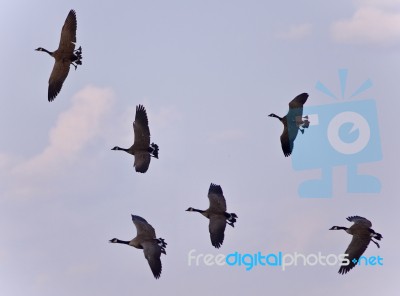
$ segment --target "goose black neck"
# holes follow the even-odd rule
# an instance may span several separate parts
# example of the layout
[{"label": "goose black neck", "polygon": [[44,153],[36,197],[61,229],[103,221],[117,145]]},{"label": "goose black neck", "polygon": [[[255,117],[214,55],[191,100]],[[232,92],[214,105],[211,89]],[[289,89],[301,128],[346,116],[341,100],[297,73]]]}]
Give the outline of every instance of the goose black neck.
[{"label": "goose black neck", "polygon": [[127,152],[128,152],[129,149],[118,147],[120,146],[116,146],[113,150],[121,150]]},{"label": "goose black neck", "polygon": [[193,210],[191,211],[202,213],[206,212],[203,210],[201,210],[193,208]]},{"label": "goose black neck", "polygon": [[281,122],[283,118],[282,118],[277,115],[273,113],[268,116],[273,117],[279,119]]},{"label": "goose black neck", "polygon": [[339,226],[335,226],[331,228],[335,228],[333,229],[331,230],[346,230],[349,228],[345,227]]},{"label": "goose black neck", "polygon": [[53,56],[53,52],[51,52],[43,48],[42,47],[42,51],[43,51],[47,53],[51,56]]},{"label": "goose black neck", "polygon": [[129,245],[129,241],[125,241],[117,239],[116,239],[115,243],[125,244]]}]

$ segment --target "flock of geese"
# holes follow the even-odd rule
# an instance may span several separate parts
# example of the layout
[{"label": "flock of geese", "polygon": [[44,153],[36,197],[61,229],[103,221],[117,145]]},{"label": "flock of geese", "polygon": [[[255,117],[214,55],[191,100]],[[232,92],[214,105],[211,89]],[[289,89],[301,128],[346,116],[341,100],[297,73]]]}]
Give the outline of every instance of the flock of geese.
[{"label": "flock of geese", "polygon": [[[82,64],[82,47],[75,50],[77,23],[75,10],[70,10],[62,28],[60,41],[58,49],[52,52],[40,47],[35,50],[48,53],[55,61],[49,80],[48,93],[48,101],[53,101],[59,93],[72,65],[76,68]],[[161,254],[166,254],[165,249],[167,245],[164,239],[156,237],[155,229],[143,218],[132,214],[132,219],[137,231],[137,236],[129,241],[113,238],[109,242],[114,243],[125,244],[139,249],[143,249],[144,255],[147,260],[153,274],[156,279],[160,277],[162,269]],[[226,203],[221,186],[211,183],[208,193],[209,203],[209,209],[201,210],[190,207],[185,211],[192,212],[197,212],[209,219],[209,230],[211,243],[215,248],[219,248],[223,245],[226,223],[233,228],[238,216],[234,213],[228,213]],[[137,105],[135,119],[133,124],[134,134],[134,144],[127,149],[116,146],[111,150],[122,150],[134,156],[134,167],[137,173],[147,173],[152,157],[158,159],[159,151],[158,145],[150,142],[150,132],[147,114],[143,105]],[[371,241],[379,248],[379,244],[374,239],[381,240],[382,235],[371,229],[372,223],[363,217],[351,216],[346,219],[354,224],[350,228],[335,225],[329,230],[344,230],[353,237],[345,253],[350,264],[342,264],[339,270],[339,274],[344,274],[351,270],[364,252]],[[289,111],[284,117],[280,117],[273,113],[268,116],[278,118],[282,123],[284,128],[280,138],[283,153],[286,158],[291,155],[298,132],[304,133],[304,129],[309,127],[308,116],[303,117],[303,106],[308,98],[308,93],[302,93],[294,98],[289,104]]]}]

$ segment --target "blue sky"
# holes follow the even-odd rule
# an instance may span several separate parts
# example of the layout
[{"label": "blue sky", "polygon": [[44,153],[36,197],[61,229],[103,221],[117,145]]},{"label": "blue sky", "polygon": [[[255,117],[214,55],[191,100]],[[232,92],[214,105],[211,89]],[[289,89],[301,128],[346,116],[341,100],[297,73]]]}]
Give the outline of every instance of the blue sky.
[{"label": "blue sky", "polygon": [[[397,266],[400,262],[393,248],[400,243],[394,221],[399,209],[398,169],[397,160],[400,143],[395,138],[396,114],[399,109],[400,0],[335,1],[331,2],[310,1],[68,1],[4,2],[0,11],[1,58],[0,79],[1,98],[0,123],[0,295],[130,295],[134,292],[150,294],[203,295],[205,290],[233,295],[272,293],[290,295],[301,292],[309,295],[372,294],[398,295]],[[375,99],[382,151],[382,161],[359,164],[359,172],[376,176],[383,186],[378,194],[356,194],[347,192],[346,166],[333,167],[333,197],[322,199],[299,198],[298,189],[301,182],[321,176],[320,170],[294,171],[290,158],[283,157],[279,140],[283,126],[267,114],[286,115],[289,101],[302,91],[310,94],[306,106],[321,106],[335,102],[315,88],[317,81],[324,82],[335,94],[340,94],[338,69],[348,69],[347,89],[350,93],[370,78],[373,86],[353,100]],[[374,229],[384,236],[379,250],[372,243],[364,255],[384,257],[384,265],[380,267],[357,267],[345,276],[337,274],[338,266],[294,267],[284,271],[271,268],[256,268],[251,271],[229,266],[188,266],[188,252],[193,249],[198,253],[222,254],[264,252],[343,253],[352,238],[344,232],[327,231],[333,225],[350,226],[345,218],[352,215],[364,216],[372,221]],[[58,45],[61,28],[70,8],[76,10],[78,22],[77,43],[83,47],[83,65],[70,72],[61,92],[52,103],[47,102],[47,83],[54,61],[46,54],[34,51],[38,46],[53,51]],[[167,256],[162,256],[163,271],[160,280],[154,279],[141,250],[107,243],[113,236],[127,241],[137,235],[129,214],[143,216],[168,243]],[[153,141],[160,146],[160,159],[153,159],[145,175],[134,172],[132,156],[111,150],[113,146],[129,147],[133,140],[132,123],[138,103],[146,106]],[[230,210],[239,216],[234,229],[226,228],[224,245],[218,251],[211,246],[207,220],[201,215],[185,212],[189,206],[206,210],[208,206],[207,192],[211,182],[221,185]]]}]

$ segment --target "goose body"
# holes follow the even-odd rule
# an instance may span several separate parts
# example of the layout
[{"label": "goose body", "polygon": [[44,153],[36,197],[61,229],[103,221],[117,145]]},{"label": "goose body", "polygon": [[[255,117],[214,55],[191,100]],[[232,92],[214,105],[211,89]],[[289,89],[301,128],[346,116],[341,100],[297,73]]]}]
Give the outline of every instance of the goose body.
[{"label": "goose body", "polygon": [[194,212],[198,212],[204,216],[209,219],[209,227],[210,237],[212,245],[216,248],[220,248],[224,240],[224,232],[227,224],[233,227],[235,222],[238,217],[235,213],[230,213],[226,212],[227,208],[225,198],[224,198],[221,186],[211,183],[208,194],[209,202],[209,208],[206,210],[201,210],[190,207],[185,211]]},{"label": "goose body", "polygon": [[113,238],[108,242],[113,243],[125,244],[134,247],[138,249],[143,249],[144,255],[147,260],[153,274],[156,279],[160,277],[162,269],[162,265],[160,257],[162,253],[166,255],[165,249],[167,244],[162,238],[156,238],[155,230],[146,220],[139,216],[131,215],[134,224],[137,230],[137,234],[136,237],[129,241],[119,240],[121,239]]},{"label": "goose body", "polygon": [[134,136],[134,141],[133,145],[129,148],[123,148],[116,146],[111,150],[121,150],[135,156],[134,165],[136,172],[144,173],[148,170],[150,163],[151,157],[158,158],[158,153],[159,149],[157,144],[151,143],[150,145],[150,133],[147,115],[145,108],[141,105],[137,105],[136,110],[135,121],[133,122]]},{"label": "goose body", "polygon": [[[273,117],[279,119],[282,123],[284,125],[284,129],[280,137],[281,144],[283,153],[286,157],[290,156],[293,150],[294,142],[297,136],[299,130],[304,134],[304,128],[308,128],[309,124],[308,117],[305,117],[305,121],[303,118],[303,106],[307,100],[309,94],[303,93],[294,98],[289,104],[289,111],[284,117],[280,117],[272,112],[268,117]],[[303,126],[303,129],[299,128]]]},{"label": "goose body", "polygon": [[82,64],[82,49],[80,46],[76,51],[75,48],[77,23],[75,10],[70,10],[62,29],[60,41],[58,49],[53,52],[51,52],[41,47],[37,48],[36,51],[46,52],[55,59],[55,62],[49,79],[48,96],[48,100],[49,102],[53,101],[60,91],[66,78],[68,75],[71,63],[76,70],[77,66]]},{"label": "goose body", "polygon": [[359,259],[365,251],[371,240],[379,249],[379,245],[373,238],[380,240],[383,238],[381,234],[377,233],[372,229],[372,223],[365,218],[358,216],[351,216],[347,218],[348,221],[353,222],[353,225],[349,228],[341,226],[334,226],[329,230],[344,230],[353,237],[348,247],[345,252],[346,256],[345,258],[349,260],[349,264],[345,264],[343,263],[338,272],[341,274],[344,274],[348,272],[354,267],[355,267]]}]

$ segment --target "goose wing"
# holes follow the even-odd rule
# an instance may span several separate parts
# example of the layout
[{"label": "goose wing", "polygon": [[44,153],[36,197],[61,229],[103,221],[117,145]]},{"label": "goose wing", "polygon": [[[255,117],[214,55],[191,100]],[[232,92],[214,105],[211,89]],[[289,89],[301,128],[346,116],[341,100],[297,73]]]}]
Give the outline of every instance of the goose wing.
[{"label": "goose wing", "polygon": [[[298,123],[297,121],[302,121],[303,110],[303,106],[306,101],[307,101],[308,95],[307,93],[302,93],[294,98],[289,104],[289,110],[286,116],[288,123],[289,126],[292,125],[297,128],[299,124]],[[296,134],[297,136],[297,132],[296,130]]]},{"label": "goose wing", "polygon": [[53,101],[60,91],[66,78],[68,75],[70,67],[70,61],[56,60],[55,64],[54,64],[52,72],[49,79],[48,96],[48,100],[49,102]]},{"label": "goose wing", "polygon": [[150,267],[155,278],[157,279],[160,277],[162,269],[162,265],[160,257],[161,257],[161,247],[155,242],[157,241],[146,241],[141,244],[143,248],[144,255],[147,260]]},{"label": "goose wing", "polygon": [[226,219],[224,216],[218,215],[214,215],[210,217],[209,222],[209,229],[211,241],[212,245],[216,248],[220,248],[224,240],[224,233],[226,226]]},{"label": "goose wing", "polygon": [[61,32],[61,36],[58,50],[62,50],[64,52],[70,52],[72,55],[74,48],[75,50],[76,36],[77,24],[76,13],[74,10],[70,10],[70,11],[66,19]]},{"label": "goose wing", "polygon": [[295,97],[289,104],[289,109],[303,108],[303,106],[307,100],[309,95],[306,93],[302,93]]},{"label": "goose wing", "polygon": [[353,237],[351,242],[347,249],[346,248],[345,254],[349,254],[345,257],[349,260],[349,264],[347,265],[342,264],[338,272],[341,274],[344,274],[350,271],[357,264],[360,257],[365,251],[367,248],[370,241],[370,236],[368,231],[359,235],[353,235]]},{"label": "goose wing", "polygon": [[351,216],[347,218],[347,220],[356,224],[362,225],[368,228],[372,227],[372,223],[367,219],[363,217],[357,216]]},{"label": "goose wing", "polygon": [[225,198],[224,198],[221,186],[211,183],[208,194],[209,202],[210,202],[209,209],[213,212],[224,212],[227,210]]},{"label": "goose wing", "polygon": [[135,120],[133,124],[134,134],[135,134],[134,143],[136,149],[143,150],[147,150],[150,145],[150,132],[148,122],[147,114],[145,109],[143,105],[139,105],[136,107],[136,111]]},{"label": "goose wing", "polygon": [[285,124],[284,127],[284,129],[280,137],[281,144],[282,150],[285,156],[286,157],[290,156],[293,150],[294,142],[295,137],[296,139],[298,129],[297,128],[295,132],[292,128],[290,128],[290,132],[287,124]]},{"label": "goose wing", "polygon": [[137,151],[134,156],[135,160],[134,161],[134,165],[136,172],[144,173],[148,170],[151,159],[149,152]]},{"label": "goose wing", "polygon": [[137,230],[137,236],[140,236],[152,238],[156,238],[156,236],[154,228],[143,218],[139,216],[135,215],[130,215],[132,216],[132,220]]}]

